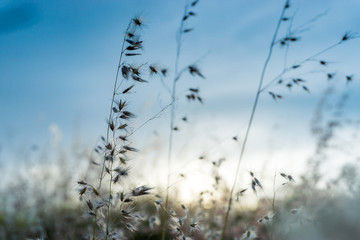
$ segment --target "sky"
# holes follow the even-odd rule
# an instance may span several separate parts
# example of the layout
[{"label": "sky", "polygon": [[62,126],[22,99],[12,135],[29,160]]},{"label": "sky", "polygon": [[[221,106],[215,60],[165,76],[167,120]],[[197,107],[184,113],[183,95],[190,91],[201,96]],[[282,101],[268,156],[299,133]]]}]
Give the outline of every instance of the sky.
[{"label": "sky", "polygon": [[[171,84],[174,71],[176,47],[176,35],[186,1],[143,0],[101,1],[35,1],[5,0],[0,3],[0,159],[2,166],[12,163],[16,165],[30,149],[46,148],[49,144],[69,148],[76,139],[81,139],[82,146],[91,147],[97,144],[99,137],[105,134],[106,123],[122,38],[129,20],[134,17],[141,17],[146,25],[140,30],[144,44],[143,55],[133,61],[150,62],[169,69],[169,77],[164,80],[167,85]],[[228,159],[222,169],[224,175],[230,176],[239,154],[239,144],[231,141],[232,136],[237,136],[242,141],[261,72],[275,27],[284,1],[201,0],[195,8],[196,16],[188,21],[188,26],[195,29],[184,37],[179,65],[183,67],[195,62],[207,79],[195,78],[185,74],[179,85],[177,108],[177,121],[180,131],[176,133],[174,169],[185,171],[201,169],[202,164],[195,162],[197,156],[206,153],[214,160],[223,157]],[[307,158],[314,152],[315,140],[310,131],[310,122],[323,93],[330,85],[337,89],[334,98],[346,91],[350,97],[345,109],[348,117],[359,119],[359,88],[360,75],[358,71],[360,41],[355,39],[338,46],[307,65],[296,73],[305,79],[311,94],[295,87],[290,91],[280,88],[271,90],[283,95],[284,99],[275,101],[265,92],[261,96],[249,140],[242,171],[254,169],[260,173],[264,167],[271,172],[285,169],[296,174],[303,170]],[[292,18],[294,28],[319,15],[323,15],[308,25],[304,32],[299,33],[300,40],[289,47],[287,62],[288,66],[312,55],[340,40],[345,32],[360,33],[360,2],[356,0],[339,1],[335,0],[293,0],[287,17]],[[133,142],[142,150],[133,168],[147,163],[160,169],[165,163],[168,137],[169,111],[165,111],[160,117],[150,122],[134,135]],[[171,100],[159,79],[154,78],[145,86],[140,86],[131,98],[134,112],[139,116],[134,123],[135,128],[155,114]],[[284,49],[276,45],[265,79],[266,84],[284,68]],[[199,88],[204,104],[188,103],[183,96],[189,87]],[[326,77],[327,72],[336,72],[336,78],[330,84]],[[345,76],[353,74],[353,81],[347,86]],[[188,182],[204,179],[194,173]],[[316,61],[324,59],[329,62],[327,67],[322,66]],[[179,119],[186,114],[190,124],[182,123]],[[281,29],[279,34],[284,35],[287,29]],[[147,173],[144,169],[139,175]],[[202,168],[206,172],[211,168]]]}]

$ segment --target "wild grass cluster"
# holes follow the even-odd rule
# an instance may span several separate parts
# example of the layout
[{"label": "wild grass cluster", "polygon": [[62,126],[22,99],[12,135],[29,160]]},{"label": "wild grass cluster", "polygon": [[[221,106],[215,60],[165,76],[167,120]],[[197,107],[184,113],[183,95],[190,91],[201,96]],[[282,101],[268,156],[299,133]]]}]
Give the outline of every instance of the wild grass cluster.
[{"label": "wild grass cluster", "polygon": [[[181,203],[172,189],[176,188],[177,180],[173,178],[174,142],[180,141],[175,133],[185,127],[179,123],[189,123],[190,116],[178,116],[177,111],[182,99],[201,105],[207,103],[198,86],[206,81],[207,73],[201,71],[200,56],[195,56],[193,61],[182,66],[180,59],[187,50],[183,45],[183,41],[193,41],[191,33],[197,29],[192,20],[197,17],[204,1],[187,1],[177,31],[174,63],[153,63],[139,59],[144,45],[149,44],[143,41],[144,21],[140,16],[130,19],[123,36],[111,97],[106,129],[89,155],[81,153],[83,160],[87,164],[79,179],[68,176],[64,156],[58,158],[58,165],[64,168],[58,178],[46,171],[18,175],[13,183],[2,189],[0,215],[0,239],[89,239],[96,240],[151,239],[207,240],[214,239],[249,239],[360,239],[360,231],[357,226],[360,219],[358,203],[360,199],[359,170],[359,159],[354,150],[359,140],[357,136],[352,136],[354,148],[344,149],[343,145],[349,143],[340,137],[342,129],[359,130],[359,119],[346,117],[344,113],[349,96],[347,92],[342,93],[339,98],[335,96],[336,80],[349,85],[357,79],[353,73],[341,74],[341,69],[324,57],[325,53],[359,38],[356,33],[345,31],[343,35],[334,37],[333,43],[320,49],[309,56],[289,62],[290,49],[301,40],[308,27],[325,15],[320,14],[298,26],[294,27],[295,11],[290,0],[284,1],[273,35],[269,42],[269,47],[260,74],[245,132],[228,138],[237,143],[239,155],[234,164],[234,171],[231,184],[225,182],[220,170],[227,159],[223,158],[215,160],[200,155],[198,160],[211,166],[212,187],[193,196],[192,202]],[[308,94],[312,93],[308,79],[313,73],[321,73],[323,79],[327,81],[322,98],[318,105],[311,124],[311,130],[316,142],[315,150],[307,165],[307,171],[302,174],[276,170],[269,181],[256,171],[249,169],[246,176],[240,176],[240,170],[244,161],[248,161],[246,157],[247,142],[251,133],[261,97],[279,105],[291,97],[292,89],[296,88]],[[133,134],[152,121],[156,120],[168,114],[167,160],[164,168],[151,171],[166,171],[166,179],[162,179],[163,186],[152,186],[140,179],[130,184],[128,179],[133,173],[132,165],[141,149],[137,148]],[[132,110],[131,97],[136,97],[136,88],[146,85],[150,90],[154,79],[161,82],[163,89],[157,90],[168,94],[167,103],[143,123],[134,122],[138,114]],[[327,178],[322,169],[332,151],[343,152],[355,160],[344,165],[336,177]],[[267,73],[275,50],[283,53],[283,68],[274,77]],[[196,82],[196,86],[189,85],[179,91],[179,82],[189,76]]]}]

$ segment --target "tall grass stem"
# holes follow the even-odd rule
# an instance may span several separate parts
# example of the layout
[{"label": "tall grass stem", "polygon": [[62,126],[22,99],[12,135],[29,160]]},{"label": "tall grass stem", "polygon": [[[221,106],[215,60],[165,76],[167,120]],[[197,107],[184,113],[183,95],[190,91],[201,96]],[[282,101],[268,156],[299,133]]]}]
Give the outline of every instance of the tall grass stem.
[{"label": "tall grass stem", "polygon": [[251,113],[246,132],[242,145],[240,154],[236,169],[234,182],[233,183],[231,190],[229,194],[229,198],[228,205],[225,217],[224,224],[221,237],[222,240],[225,240],[225,234],[232,203],[233,199],[233,193],[236,186],[240,167],[245,150],[246,145],[247,141],[252,125],[259,99],[265,74],[267,67],[272,55],[273,49],[279,30],[280,26],[286,10],[286,7],[288,3],[288,1],[287,0],[283,8],[277,24],[276,27],[270,46],[268,54],[264,64],[263,67],[260,79],[254,102]]}]

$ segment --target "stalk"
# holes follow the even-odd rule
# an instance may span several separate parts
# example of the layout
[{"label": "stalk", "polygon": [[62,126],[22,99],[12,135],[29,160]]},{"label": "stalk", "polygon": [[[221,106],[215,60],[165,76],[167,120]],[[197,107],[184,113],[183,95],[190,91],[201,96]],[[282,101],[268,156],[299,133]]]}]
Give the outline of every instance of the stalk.
[{"label": "stalk", "polygon": [[276,27],[270,46],[268,54],[264,64],[263,67],[258,87],[253,105],[249,120],[247,127],[246,133],[243,141],[239,158],[236,169],[235,178],[230,192],[229,197],[228,205],[225,217],[224,225],[223,227],[221,239],[225,240],[225,233],[228,221],[230,211],[233,199],[233,194],[235,187],[237,183],[238,175],[243,156],[244,154],[247,141],[252,125],[255,114],[257,107],[259,98],[261,91],[266,70],[269,62],[271,58],[277,35],[283,18],[288,5],[288,1],[287,0],[283,8],[277,24]]},{"label": "stalk", "polygon": [[[171,97],[173,104],[171,105],[170,128],[169,140],[168,151],[168,159],[167,166],[168,164],[167,186],[166,190],[165,209],[169,208],[168,207],[169,195],[170,182],[171,170],[172,150],[173,146],[173,133],[175,114],[175,105],[176,95],[177,83],[179,79],[180,76],[179,71],[179,61],[182,44],[182,38],[184,26],[184,22],[182,18],[181,20],[180,27],[179,29],[177,41],[177,48],[175,62],[175,72],[171,93]],[[165,240],[166,232],[166,223],[167,217],[164,213],[162,231],[162,235],[161,240]],[[186,3],[183,16],[187,13],[188,5],[188,3]]]},{"label": "stalk", "polygon": [[[122,58],[123,58],[126,36],[128,32],[131,25],[131,20],[128,25],[123,39],[121,51],[118,64],[113,90],[111,103],[109,116],[109,120],[112,119],[113,113],[112,108],[113,110],[114,100],[115,102],[116,91],[118,87],[118,82],[119,74],[122,62]],[[110,212],[110,204],[111,190],[112,174],[111,176],[109,189],[110,189],[109,197],[108,210],[108,219],[106,229],[106,238],[104,239],[107,239],[108,233],[109,220]],[[104,176],[105,163],[105,159],[104,158],[100,176],[98,190],[100,190]],[[96,230],[97,221],[96,212],[95,213],[93,229],[93,238],[91,239],[95,240]],[[110,125],[108,124],[107,130],[106,141],[107,142],[109,142]],[[121,81],[119,85],[121,85],[122,81]]]}]

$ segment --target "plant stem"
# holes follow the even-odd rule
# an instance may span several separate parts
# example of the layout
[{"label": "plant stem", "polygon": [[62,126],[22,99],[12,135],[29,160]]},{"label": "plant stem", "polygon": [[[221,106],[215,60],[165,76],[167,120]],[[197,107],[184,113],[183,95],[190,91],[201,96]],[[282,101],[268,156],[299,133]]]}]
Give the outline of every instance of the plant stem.
[{"label": "plant stem", "polygon": [[[175,107],[176,93],[177,83],[180,77],[179,70],[179,61],[182,44],[182,37],[184,25],[184,21],[182,17],[178,34],[177,39],[177,48],[175,62],[175,73],[173,82],[172,86],[171,97],[173,104],[171,105],[170,128],[169,140],[168,151],[168,165],[167,186],[166,190],[165,209],[167,210],[168,206],[169,196],[169,190],[171,171],[172,150],[173,146],[173,134],[175,115]],[[166,232],[166,222],[167,218],[166,214],[164,214],[162,226],[162,235],[161,240],[165,240]],[[188,6],[188,1],[185,6],[184,12],[183,16],[185,16],[187,12]]]},{"label": "plant stem", "polygon": [[248,137],[252,124],[256,110],[259,98],[261,91],[264,78],[267,67],[271,57],[273,49],[279,29],[285,12],[286,11],[286,7],[285,7],[288,3],[288,1],[286,1],[277,24],[272,40],[270,46],[269,52],[264,64],[261,75],[253,106],[248,124],[245,136],[243,141],[239,158],[236,169],[235,178],[230,192],[229,197],[228,205],[225,217],[224,225],[223,227],[221,239],[225,240],[225,233],[229,216],[230,211],[233,199],[233,193],[237,182],[240,166],[244,153]]},{"label": "plant stem", "polygon": [[[123,39],[121,51],[120,55],[116,74],[113,91],[110,109],[109,118],[109,122],[112,118],[113,114],[113,107],[115,99],[118,82],[119,74],[122,62],[122,56],[123,58],[126,36],[130,28],[132,21],[133,20],[131,20],[128,25]],[[100,190],[104,176],[105,162],[105,158],[104,158],[101,172],[99,182],[98,191],[100,191]],[[95,240],[96,229],[97,221],[97,216],[95,211],[95,213],[93,231],[93,240]],[[110,142],[109,141],[110,125],[108,124],[107,128],[107,132],[106,143]],[[108,232],[108,224],[107,222],[106,231],[106,238],[107,240]],[[109,200],[110,202],[111,190],[111,178],[110,183],[110,187]],[[108,206],[108,215],[110,215],[110,210]],[[122,81],[121,83],[118,85],[121,85]],[[110,207],[110,203],[109,201],[109,205]]]},{"label": "plant stem", "polygon": [[[110,173],[109,190],[108,202],[107,211],[107,216],[106,231],[106,235],[105,240],[107,240],[107,239],[109,232],[110,214],[111,208],[111,201],[112,193],[111,195],[112,189],[112,185],[113,177],[112,170],[113,164],[113,160],[111,160],[110,169],[109,167]],[[113,142],[115,142],[115,134],[113,131]]]},{"label": "plant stem", "polygon": [[[117,83],[120,70],[122,63],[122,59],[124,52],[124,48],[126,40],[126,35],[125,33],[122,44],[121,53],[119,59],[116,75],[114,85],[111,103],[109,117],[109,121],[112,117],[113,113],[113,106],[115,99],[116,94],[116,90],[118,89]],[[104,177],[105,160],[104,159],[103,163],[98,189],[102,188],[101,187],[102,181]],[[109,139],[110,125],[108,123],[107,131],[107,135],[106,140],[108,143]],[[130,21],[125,32],[128,33],[131,23],[131,21]],[[121,80],[121,83],[118,85],[120,86],[122,82]]]},{"label": "plant stem", "polygon": [[[276,192],[276,180],[277,174],[275,171],[273,182],[273,190],[272,207],[272,211],[274,215],[275,213],[275,208]],[[273,239],[274,229],[274,218],[271,223],[270,234],[270,238],[271,240]]]},{"label": "plant stem", "polygon": [[[328,51],[332,49],[341,44],[342,44],[343,41],[339,41],[325,48],[313,55],[304,59],[298,63],[297,64],[297,65],[301,65]],[[268,88],[276,81],[282,76],[286,73],[294,69],[295,68],[290,67],[286,67],[288,68],[284,68],[282,72],[280,73],[263,87],[261,88],[260,92],[262,92]]]}]

